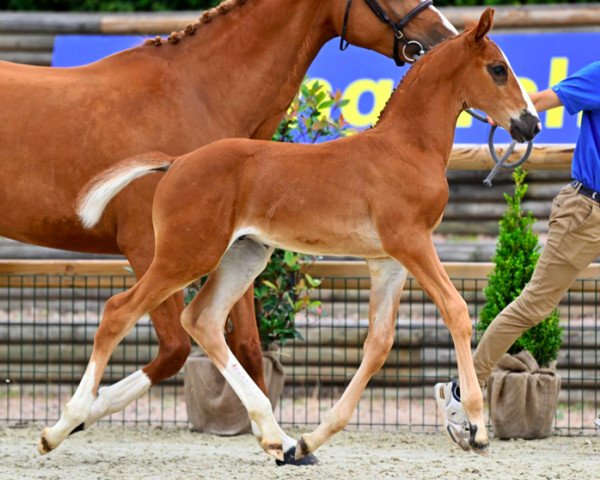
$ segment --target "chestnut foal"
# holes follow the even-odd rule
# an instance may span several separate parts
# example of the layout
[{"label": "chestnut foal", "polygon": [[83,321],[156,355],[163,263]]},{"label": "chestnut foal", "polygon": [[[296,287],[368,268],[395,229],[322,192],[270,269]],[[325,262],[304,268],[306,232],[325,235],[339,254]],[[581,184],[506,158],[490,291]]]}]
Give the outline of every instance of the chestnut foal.
[{"label": "chestnut foal", "polygon": [[[75,205],[81,186],[122,159],[154,150],[177,156],[226,137],[270,139],[296,92],[311,62],[325,43],[345,31],[348,42],[394,57],[395,30],[370,10],[379,8],[395,22],[420,9],[406,24],[396,55],[403,55],[405,42],[418,40],[426,49],[457,32],[431,4],[414,0],[296,0],[227,0],[216,8],[203,14],[199,22],[161,42],[156,40],[83,67],[65,69],[36,67],[0,62],[0,166],[0,236],[55,248],[102,253],[124,253],[140,278],[151,263],[155,251],[151,212],[154,190],[162,175],[149,176],[128,187],[111,203],[101,221],[92,229],[84,229],[78,220]],[[152,362],[120,382],[102,389],[89,413],[74,428],[86,428],[104,416],[120,410],[149,390],[150,386],[179,372],[190,351],[190,338],[179,322],[183,304],[182,295],[175,291],[150,313],[159,341],[158,355]],[[253,292],[251,288],[232,310],[233,330],[227,333],[229,344],[253,379],[266,391],[262,371],[262,356],[253,305]],[[72,429],[50,436],[42,454],[56,447]],[[351,6],[344,30],[343,25],[347,6]]]},{"label": "chestnut foal", "polygon": [[[393,343],[395,318],[408,269],[437,305],[452,336],[456,349],[462,401],[471,424],[470,445],[475,452],[484,453],[488,446],[481,393],[473,368],[470,345],[472,326],[466,305],[446,274],[433,246],[432,232],[439,223],[449,195],[445,172],[452,147],[456,120],[460,112],[467,107],[482,109],[519,141],[532,139],[539,130],[537,114],[499,47],[485,36],[493,24],[493,10],[487,9],[475,27],[433,49],[412,67],[390,100],[377,126],[369,131],[324,145],[294,145],[238,139],[220,141],[177,158],[158,155],[140,155],[112,169],[84,190],[79,210],[81,219],[90,227],[98,220],[103,204],[132,179],[157,169],[171,167],[160,182],[154,199],[153,218],[156,236],[156,253],[150,269],[133,288],[108,300],[87,370],[68,410],[88,411],[109,356],[140,316],[201,275],[210,273],[209,279],[182,316],[182,324],[215,363],[246,406],[262,449],[280,459],[294,454],[298,459],[314,451],[348,422],[370,377],[381,368]],[[225,343],[223,331],[228,311],[263,270],[275,246],[311,254],[364,256],[371,273],[370,324],[361,365],[348,387],[323,423],[296,443],[282,432],[272,413],[268,399],[252,381]]]}]

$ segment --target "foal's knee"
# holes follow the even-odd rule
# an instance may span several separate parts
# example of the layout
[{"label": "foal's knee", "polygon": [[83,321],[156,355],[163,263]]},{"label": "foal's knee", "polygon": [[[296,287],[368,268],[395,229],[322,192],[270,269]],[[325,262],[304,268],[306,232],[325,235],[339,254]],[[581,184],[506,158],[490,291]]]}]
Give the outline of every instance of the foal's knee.
[{"label": "foal's knee", "polygon": [[374,371],[378,371],[383,365],[393,345],[394,339],[394,328],[385,328],[368,335],[365,345],[365,353],[369,352],[371,359],[372,366]]},{"label": "foal's knee", "polygon": [[470,338],[472,334],[472,325],[468,310],[467,304],[462,297],[455,299],[449,300],[443,313],[444,320],[453,336],[464,337]]}]

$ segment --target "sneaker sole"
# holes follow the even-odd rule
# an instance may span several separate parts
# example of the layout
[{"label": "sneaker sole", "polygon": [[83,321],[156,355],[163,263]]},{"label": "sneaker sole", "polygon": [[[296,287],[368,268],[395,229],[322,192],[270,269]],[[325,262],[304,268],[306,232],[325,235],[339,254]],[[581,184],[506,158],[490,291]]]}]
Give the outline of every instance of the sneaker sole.
[{"label": "sneaker sole", "polygon": [[434,388],[434,395],[437,407],[443,422],[446,433],[452,442],[459,446],[463,451],[467,451],[471,450],[468,440],[461,435],[459,430],[453,425],[449,423],[445,410],[446,405],[445,401],[439,393],[440,388],[443,388],[443,384],[436,384]]}]

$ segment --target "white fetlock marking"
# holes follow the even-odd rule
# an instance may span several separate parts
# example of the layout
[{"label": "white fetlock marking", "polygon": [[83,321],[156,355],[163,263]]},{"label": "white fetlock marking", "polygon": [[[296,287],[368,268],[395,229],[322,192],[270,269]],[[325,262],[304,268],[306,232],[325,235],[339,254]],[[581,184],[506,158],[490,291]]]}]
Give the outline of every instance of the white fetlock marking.
[{"label": "white fetlock marking", "polygon": [[[271,405],[269,400],[243,368],[230,350],[228,350],[228,361],[225,367],[220,370],[226,380],[240,399],[248,412],[251,419],[257,423],[257,428],[261,434],[258,442],[275,443],[282,442],[282,447],[284,439],[281,434],[282,432],[275,419],[272,412]],[[296,444],[288,436],[286,445]]]},{"label": "white fetlock marking", "polygon": [[251,416],[257,413],[261,419],[271,415],[270,403],[264,394],[245,371],[230,350],[227,364],[224,369],[219,369],[227,381],[231,386],[246,408]]},{"label": "white fetlock marking", "polygon": [[86,428],[105,416],[121,411],[129,404],[143,395],[150,389],[152,383],[148,376],[142,370],[138,370],[122,380],[111,386],[101,388],[98,392],[98,396],[94,401],[84,426]]},{"label": "white fetlock marking", "polygon": [[95,372],[96,368],[95,363],[91,363],[88,367],[75,393],[69,402],[65,406],[58,422],[52,427],[45,430],[45,438],[52,447],[56,446],[66,438],[72,430],[81,424],[87,417],[94,400],[93,390],[95,383]]}]

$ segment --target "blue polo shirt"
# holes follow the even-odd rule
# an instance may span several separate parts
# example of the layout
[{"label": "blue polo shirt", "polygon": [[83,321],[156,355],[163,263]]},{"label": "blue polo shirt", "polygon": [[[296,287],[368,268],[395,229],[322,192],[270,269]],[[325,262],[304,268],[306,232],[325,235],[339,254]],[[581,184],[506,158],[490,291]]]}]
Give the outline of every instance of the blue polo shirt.
[{"label": "blue polo shirt", "polygon": [[600,192],[600,61],[590,64],[553,87],[554,91],[571,116],[583,111],[580,134],[575,149],[572,164],[572,178],[581,182],[585,186],[596,191]]}]

